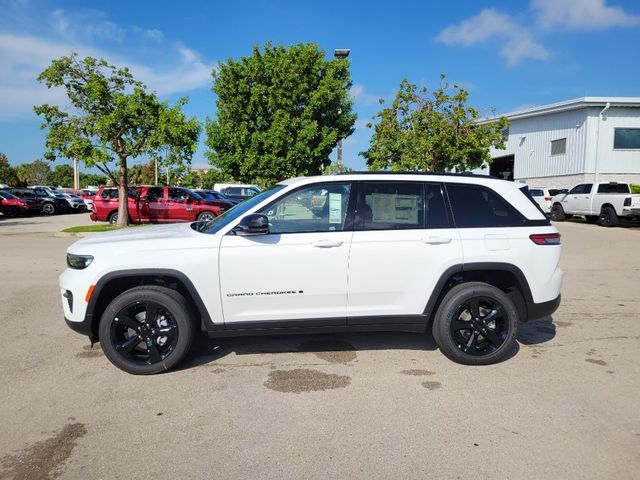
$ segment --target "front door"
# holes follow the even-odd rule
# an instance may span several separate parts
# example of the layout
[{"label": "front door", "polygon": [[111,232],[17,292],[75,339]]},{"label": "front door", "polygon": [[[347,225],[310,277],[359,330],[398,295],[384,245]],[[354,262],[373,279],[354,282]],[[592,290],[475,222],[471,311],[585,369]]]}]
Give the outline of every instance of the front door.
[{"label": "front door", "polygon": [[573,213],[582,213],[586,214],[590,213],[590,204],[592,184],[580,184],[570,190],[569,192],[562,201],[563,207],[565,211]]},{"label": "front door", "polygon": [[228,234],[222,239],[219,262],[221,291],[225,324],[238,329],[253,322],[272,322],[273,326],[296,326],[345,325],[347,297],[347,269],[352,236],[352,208],[351,184],[347,182],[335,182],[302,187],[286,194],[258,212],[269,217],[270,233],[264,235],[244,236]]}]

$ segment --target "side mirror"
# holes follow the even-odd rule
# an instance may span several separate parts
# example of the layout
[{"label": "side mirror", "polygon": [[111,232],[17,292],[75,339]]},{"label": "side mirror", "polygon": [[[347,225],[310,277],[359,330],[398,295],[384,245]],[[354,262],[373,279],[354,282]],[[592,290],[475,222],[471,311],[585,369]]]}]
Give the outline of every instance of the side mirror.
[{"label": "side mirror", "polygon": [[242,218],[238,225],[233,230],[237,235],[244,236],[267,234],[269,233],[269,227],[268,216],[261,214],[251,214]]}]

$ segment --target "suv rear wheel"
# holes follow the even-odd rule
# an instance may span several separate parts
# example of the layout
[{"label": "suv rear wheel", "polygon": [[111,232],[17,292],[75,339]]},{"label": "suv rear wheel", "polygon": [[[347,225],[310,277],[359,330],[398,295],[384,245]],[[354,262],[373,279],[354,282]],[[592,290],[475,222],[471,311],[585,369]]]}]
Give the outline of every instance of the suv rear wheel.
[{"label": "suv rear wheel", "polygon": [[517,309],[511,299],[500,289],[482,282],[470,282],[455,286],[445,296],[436,314],[433,325],[433,335],[442,353],[455,362],[470,365],[485,365],[495,363],[505,359],[515,346],[519,323]]},{"label": "suv rear wheel", "polygon": [[194,325],[189,307],[184,297],[175,291],[165,287],[151,286],[140,286],[126,291],[115,298],[107,307],[100,320],[99,329],[100,344],[107,358],[117,367],[129,373],[143,375],[159,373],[171,369],[184,359],[191,347],[195,333]]}]

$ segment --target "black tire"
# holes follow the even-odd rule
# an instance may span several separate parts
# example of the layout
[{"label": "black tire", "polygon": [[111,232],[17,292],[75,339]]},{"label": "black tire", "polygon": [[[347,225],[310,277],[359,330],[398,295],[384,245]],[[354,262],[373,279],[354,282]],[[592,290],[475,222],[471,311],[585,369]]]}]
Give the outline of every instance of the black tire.
[{"label": "black tire", "polygon": [[593,224],[597,222],[598,222],[599,218],[598,216],[588,215],[590,216],[585,216],[585,219],[587,223]]},{"label": "black tire", "polygon": [[112,212],[108,217],[108,222],[113,225],[117,223],[118,217],[118,212],[116,211],[114,212]]},{"label": "black tire", "polygon": [[48,215],[52,215],[56,213],[56,209],[53,203],[44,203],[41,209],[43,214]]},{"label": "black tire", "polygon": [[[102,315],[99,326],[99,336],[101,347],[106,356],[116,367],[131,374],[142,375],[156,374],[167,371],[179,364],[187,355],[193,342],[196,330],[190,307],[182,295],[172,289],[156,286],[139,286],[126,291],[110,302]],[[154,319],[151,323],[145,320],[150,311],[154,311]],[[164,332],[167,335],[157,335]]]},{"label": "black tire", "polygon": [[558,222],[565,221],[567,217],[562,206],[557,203],[552,206],[550,213],[550,217],[552,221],[556,221]]},{"label": "black tire", "polygon": [[212,220],[217,216],[214,212],[210,211],[204,211],[200,213],[197,216],[196,220],[199,221],[207,221],[207,222]]},{"label": "black tire", "polygon": [[618,217],[615,211],[612,207],[608,206],[604,206],[601,210],[600,217],[599,215],[598,221],[599,225],[605,227],[614,227],[618,226],[620,222]]},{"label": "black tire", "polygon": [[[457,285],[446,294],[437,311],[432,328],[434,339],[444,355],[455,362],[467,365],[486,365],[499,362],[507,357],[515,347],[519,324],[517,308],[508,295],[498,288],[482,282],[470,282]],[[475,309],[475,315],[471,312]]]},{"label": "black tire", "polygon": [[12,206],[7,206],[4,210],[4,215],[8,217],[17,217],[18,215],[18,211],[16,207]]}]

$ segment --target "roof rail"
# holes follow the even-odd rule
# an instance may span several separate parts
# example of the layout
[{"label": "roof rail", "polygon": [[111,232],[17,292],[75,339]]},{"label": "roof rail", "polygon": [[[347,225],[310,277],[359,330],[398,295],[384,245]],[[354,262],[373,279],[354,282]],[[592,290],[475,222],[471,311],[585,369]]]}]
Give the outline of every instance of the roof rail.
[{"label": "roof rail", "polygon": [[498,177],[482,174],[477,174],[469,172],[433,172],[411,171],[352,171],[348,172],[340,172],[335,175],[351,175],[355,174],[360,175],[364,174],[371,175],[381,174],[388,175],[414,175],[437,176],[448,176],[471,177],[498,179]]}]

